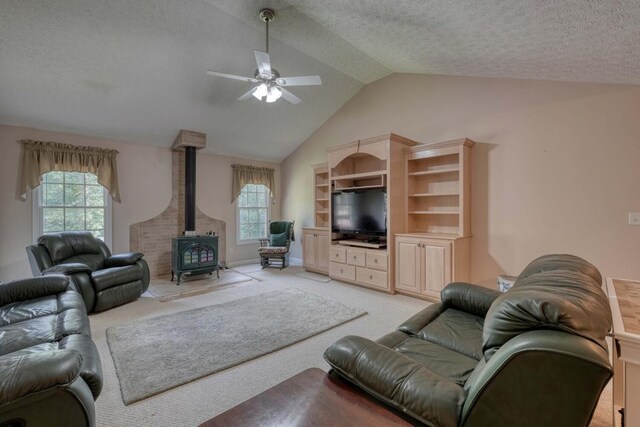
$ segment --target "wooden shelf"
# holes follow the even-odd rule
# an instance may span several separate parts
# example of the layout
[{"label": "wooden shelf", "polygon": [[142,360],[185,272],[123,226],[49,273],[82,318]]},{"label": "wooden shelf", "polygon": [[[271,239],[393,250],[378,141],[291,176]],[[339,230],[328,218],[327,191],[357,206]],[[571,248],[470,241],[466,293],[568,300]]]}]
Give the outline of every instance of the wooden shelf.
[{"label": "wooden shelf", "polygon": [[339,187],[341,188],[335,190],[339,191],[343,191],[358,190],[362,189],[379,188],[383,188],[385,187],[384,183],[379,185],[367,185],[361,186],[343,187]]},{"label": "wooden shelf", "polygon": [[354,179],[373,178],[387,174],[388,173],[384,170],[375,171],[367,172],[344,175],[332,176],[330,180],[345,180]]},{"label": "wooden shelf", "polygon": [[453,168],[450,168],[435,170],[422,171],[414,172],[409,173],[408,176],[418,176],[429,175],[442,174],[459,172],[461,170],[457,167]]},{"label": "wooden shelf", "polygon": [[315,188],[314,192],[315,212],[315,227],[329,227],[329,209],[331,184],[329,180],[329,172],[327,164],[318,164],[313,166],[313,173]]},{"label": "wooden shelf", "polygon": [[459,193],[415,193],[413,194],[409,194],[408,197],[435,197],[454,196],[459,196]]},{"label": "wooden shelf", "polygon": [[414,215],[459,215],[460,211],[410,211],[407,213]]}]

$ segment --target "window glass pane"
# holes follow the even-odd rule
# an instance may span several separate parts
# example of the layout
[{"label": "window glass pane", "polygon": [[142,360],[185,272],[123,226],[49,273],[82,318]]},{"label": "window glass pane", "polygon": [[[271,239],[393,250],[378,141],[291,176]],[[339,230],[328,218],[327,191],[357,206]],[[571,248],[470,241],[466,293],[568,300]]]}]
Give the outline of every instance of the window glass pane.
[{"label": "window glass pane", "polygon": [[87,185],[85,193],[86,193],[86,206],[104,206],[104,191],[102,186]]},{"label": "window glass pane", "polygon": [[99,238],[104,241],[104,230],[91,230],[92,234],[97,238]]},{"label": "window glass pane", "polygon": [[84,175],[83,173],[73,172],[69,172],[65,173],[65,183],[71,183],[84,184]]},{"label": "window glass pane", "polygon": [[253,239],[257,239],[261,237],[261,228],[260,224],[254,223],[256,224],[252,224],[252,237]]},{"label": "window glass pane", "polygon": [[249,206],[253,207],[257,205],[257,200],[258,202],[257,195],[255,192],[250,192],[252,193],[248,193],[247,202],[247,206]]},{"label": "window glass pane", "polygon": [[264,223],[268,222],[267,221],[267,210],[266,208],[263,208],[259,209],[259,222]]},{"label": "window glass pane", "polygon": [[248,210],[245,208],[241,209],[240,210],[240,223],[242,224],[247,222],[248,220]]},{"label": "window glass pane", "polygon": [[245,240],[250,238],[250,225],[246,223],[240,225],[240,238],[241,240]]},{"label": "window glass pane", "polygon": [[239,197],[238,199],[239,207],[246,207],[247,205],[247,194],[246,192],[242,192]]},{"label": "window glass pane", "polygon": [[44,175],[44,181],[50,183],[61,183],[63,182],[63,178],[64,172],[55,171],[53,172],[49,172],[45,174]]},{"label": "window glass pane", "polygon": [[49,233],[63,231],[64,229],[64,208],[43,208],[43,233]]},{"label": "window glass pane", "polygon": [[87,208],[86,211],[86,230],[98,230],[104,227],[104,208]]},{"label": "window glass pane", "polygon": [[249,222],[252,223],[257,223],[258,221],[258,211],[255,209],[251,209],[249,212]]},{"label": "window glass pane", "polygon": [[97,177],[96,175],[90,173],[86,173],[85,176],[85,183],[88,184],[98,184]]},{"label": "window glass pane", "polygon": [[50,206],[62,206],[64,203],[64,199],[63,184],[55,184],[47,183],[43,185],[43,191],[44,196],[43,205]]},{"label": "window glass pane", "polygon": [[65,184],[65,191],[64,204],[67,206],[84,206],[84,186],[77,184]]},{"label": "window glass pane", "polygon": [[81,208],[65,208],[65,230],[85,230],[85,210]]}]

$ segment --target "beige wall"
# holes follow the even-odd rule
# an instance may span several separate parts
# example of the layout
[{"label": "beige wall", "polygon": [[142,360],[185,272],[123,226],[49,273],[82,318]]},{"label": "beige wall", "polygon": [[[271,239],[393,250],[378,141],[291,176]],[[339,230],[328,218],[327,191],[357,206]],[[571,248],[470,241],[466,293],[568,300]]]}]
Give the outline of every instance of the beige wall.
[{"label": "beige wall", "polygon": [[[365,87],[282,163],[283,195],[283,217],[296,219],[297,228],[312,225],[311,164],[326,161],[325,147],[391,132],[422,142],[435,142],[467,137],[479,142],[473,150],[472,232],[472,280],[490,285],[495,284],[495,275],[502,272],[516,274],[533,258],[546,253],[572,253],[589,259],[606,275],[640,279],[640,226],[628,226],[628,213],[640,211],[640,136],[640,86],[581,84],[505,79],[395,74]],[[301,241],[295,243],[294,256],[300,256]]]},{"label": "beige wall", "polygon": [[[20,147],[19,140],[26,139],[53,141],[79,145],[97,146],[119,150],[118,169],[122,203],[113,203],[113,252],[129,251],[129,226],[133,223],[151,218],[162,212],[168,205],[171,198],[171,151],[166,148],[91,137],[0,125],[0,145],[2,149],[0,160],[0,281],[31,276],[25,249],[32,241],[32,204],[30,195],[26,201],[17,200],[16,192]],[[257,245],[236,245],[236,225],[235,204],[231,205],[231,164],[239,163],[276,168],[276,186],[280,188],[280,166],[275,164],[200,153],[197,158],[197,205],[208,216],[226,221],[227,231],[227,263],[257,258]],[[280,202],[272,207],[272,219],[280,216]]]}]

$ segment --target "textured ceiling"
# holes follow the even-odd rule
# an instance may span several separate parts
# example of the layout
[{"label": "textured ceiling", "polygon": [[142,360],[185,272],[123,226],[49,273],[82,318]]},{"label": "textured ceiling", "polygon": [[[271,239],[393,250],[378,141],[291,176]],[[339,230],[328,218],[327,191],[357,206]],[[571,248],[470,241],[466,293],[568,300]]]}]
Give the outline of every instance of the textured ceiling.
[{"label": "textured ceiling", "polygon": [[[640,84],[640,2],[636,0],[607,1],[585,0],[361,0],[275,0],[269,1],[205,0],[1,0],[0,5],[0,123],[79,133],[170,146],[180,127],[208,133],[208,152],[277,161],[282,160],[364,85],[394,72],[424,73]],[[269,105],[253,100],[240,102],[235,99],[249,89],[248,83],[206,76],[206,69],[250,76],[255,68],[252,50],[264,48],[264,24],[256,18],[258,9],[267,6],[274,8],[278,15],[270,27],[272,63],[284,75],[320,74],[324,84],[320,87],[295,87],[290,90],[304,101],[295,106],[282,101]]]}]

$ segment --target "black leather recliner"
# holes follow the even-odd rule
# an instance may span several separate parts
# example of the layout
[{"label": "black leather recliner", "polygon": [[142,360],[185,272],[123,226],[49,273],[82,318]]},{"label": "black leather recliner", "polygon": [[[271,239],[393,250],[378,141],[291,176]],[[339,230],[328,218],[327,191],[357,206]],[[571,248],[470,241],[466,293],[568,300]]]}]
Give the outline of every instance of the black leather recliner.
[{"label": "black leather recliner", "polygon": [[99,312],[138,299],[149,287],[150,276],[148,266],[141,252],[132,252],[113,255],[103,241],[94,237],[90,232],[69,231],[39,236],[37,244],[26,247],[33,275],[62,274],[70,276],[71,284],[83,297],[87,312]]},{"label": "black leather recliner", "polygon": [[326,350],[324,357],[336,372],[367,392],[429,426],[447,427],[540,426],[584,427],[589,424],[603,389],[613,374],[605,338],[613,322],[607,298],[601,288],[602,278],[597,269],[586,261],[572,255],[546,255],[531,262],[517,278],[512,288],[504,294],[468,283],[451,283],[441,292],[441,303],[432,304],[406,321],[394,331],[374,341],[361,337],[347,335]]},{"label": "black leather recliner", "polygon": [[0,284],[0,426],[74,426],[95,426],[95,401],[102,391],[103,379],[100,358],[96,347],[91,338],[90,325],[82,297],[69,284],[69,278],[62,275],[49,275]]}]

